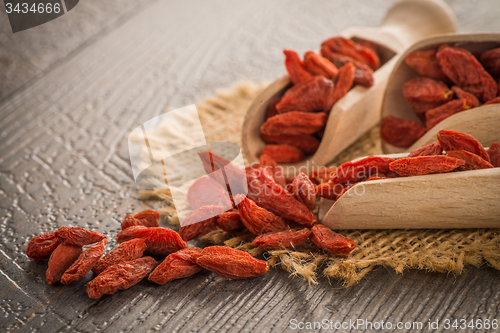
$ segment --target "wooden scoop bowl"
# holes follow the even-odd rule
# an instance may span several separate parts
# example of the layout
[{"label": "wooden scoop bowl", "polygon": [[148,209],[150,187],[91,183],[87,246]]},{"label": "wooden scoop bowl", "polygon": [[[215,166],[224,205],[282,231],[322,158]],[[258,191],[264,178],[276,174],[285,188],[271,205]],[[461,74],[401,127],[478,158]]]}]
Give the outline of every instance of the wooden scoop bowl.
[{"label": "wooden scoop bowl", "polygon": [[[421,121],[416,114],[407,103],[403,95],[403,86],[408,80],[418,77],[418,73],[404,62],[404,58],[413,51],[435,49],[444,43],[464,48],[474,53],[481,53],[485,50],[500,47],[500,33],[482,33],[480,34],[452,34],[432,38],[421,41],[410,47],[398,60],[389,78],[382,105],[381,116],[383,117],[391,115],[397,117]],[[500,136],[500,103],[478,107],[458,113],[447,118],[435,126],[409,148],[399,148],[382,141],[382,148],[385,153],[394,153],[406,151],[411,151],[435,140],[436,134],[439,130],[444,129],[454,130],[472,135],[485,146],[489,146],[493,142],[499,142]]]},{"label": "wooden scoop bowl", "polygon": [[[446,4],[440,0],[403,0],[391,7],[385,17],[381,26],[377,28],[351,28],[340,34],[347,38],[370,41],[376,45],[381,62],[381,67],[374,72],[374,85],[368,88],[357,85],[333,106],[325,129],[325,133],[320,145],[315,154],[300,162],[291,164],[283,164],[286,176],[294,176],[301,170],[325,165],[362,135],[379,122],[383,93],[386,87],[389,76],[398,59],[407,47],[417,41],[432,36],[456,31],[456,23],[453,14]],[[261,151],[266,144],[260,137],[260,129],[265,120],[268,107],[272,100],[282,95],[291,84],[286,74],[272,83],[254,100],[247,113],[244,121],[242,133],[243,154],[248,163],[258,162]]]},{"label": "wooden scoop bowl", "polygon": [[[487,169],[455,172],[369,181],[358,183],[347,191],[336,201],[321,199],[319,211],[319,218],[322,223],[333,229],[411,229],[476,228],[500,228],[500,207],[498,203],[500,192],[500,167]],[[381,155],[394,158],[407,157],[407,153],[401,154]]]}]

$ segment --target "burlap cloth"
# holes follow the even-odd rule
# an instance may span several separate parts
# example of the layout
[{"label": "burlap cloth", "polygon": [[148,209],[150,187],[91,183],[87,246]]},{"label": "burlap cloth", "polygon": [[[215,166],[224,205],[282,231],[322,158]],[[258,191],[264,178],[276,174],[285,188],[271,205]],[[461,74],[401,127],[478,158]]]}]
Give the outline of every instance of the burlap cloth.
[{"label": "burlap cloth", "polygon": [[[253,255],[263,255],[273,267],[280,267],[295,276],[299,276],[311,283],[317,283],[318,274],[335,279],[346,287],[357,282],[378,265],[391,267],[398,273],[403,273],[405,269],[411,268],[439,272],[461,273],[467,265],[479,266],[485,263],[500,270],[500,244],[499,229],[431,230],[359,230],[341,231],[340,233],[353,239],[358,247],[347,257],[339,257],[320,251],[309,243],[297,248],[289,250],[284,249],[267,251],[252,246],[253,235],[241,235],[236,238],[218,229],[201,238],[202,243],[222,244],[247,251]],[[241,145],[241,130],[245,114],[252,101],[266,85],[249,82],[238,82],[233,87],[219,91],[216,95],[196,103],[207,142],[227,141]],[[330,165],[336,165],[362,156],[382,154],[379,132],[379,128],[375,127],[337,157]],[[168,189],[154,191],[140,191],[141,200],[162,202],[162,206],[159,210],[169,223],[178,224]]]}]

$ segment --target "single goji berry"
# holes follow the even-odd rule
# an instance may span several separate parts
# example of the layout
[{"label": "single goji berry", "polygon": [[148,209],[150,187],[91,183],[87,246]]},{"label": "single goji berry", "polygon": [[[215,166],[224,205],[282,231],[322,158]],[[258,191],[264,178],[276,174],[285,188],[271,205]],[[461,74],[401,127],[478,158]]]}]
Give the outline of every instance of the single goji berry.
[{"label": "single goji berry", "polygon": [[205,176],[198,179],[189,187],[187,195],[187,200],[192,209],[197,209],[203,206],[208,206],[212,205],[217,206],[221,206],[227,209],[233,206],[232,205],[227,189],[211,177]]},{"label": "single goji berry", "polygon": [[489,162],[490,161],[488,153],[486,151],[479,141],[472,136],[468,134],[455,131],[451,130],[440,130],[437,135],[437,138],[440,144],[446,152],[454,150],[465,150],[477,155],[483,159]]},{"label": "single goji berry", "polygon": [[452,86],[452,90],[455,94],[458,99],[463,99],[467,100],[471,107],[477,107],[481,105],[481,103],[477,98],[477,97],[470,93],[465,91],[457,86]]},{"label": "single goji berry", "polygon": [[464,49],[450,46],[443,44],[439,49],[436,55],[438,61],[442,68],[444,73],[459,87],[473,94],[485,103],[497,96],[498,85],[488,72],[484,69],[479,61],[468,51]]},{"label": "single goji berry", "polygon": [[283,52],[285,55],[285,66],[289,75],[290,79],[294,84],[298,84],[311,78],[312,76],[305,68],[304,64],[301,60],[299,55],[295,51],[289,50],[284,50]]},{"label": "single goji berry", "polygon": [[293,111],[278,115],[268,119],[264,123],[261,128],[262,134],[269,135],[307,135],[312,134],[320,130],[325,126],[327,120],[327,116],[324,112],[312,113]]},{"label": "single goji berry", "polygon": [[272,144],[270,145],[266,145],[261,153],[269,156],[278,163],[294,163],[303,160],[305,156],[303,152],[299,149],[297,147],[286,144],[282,144],[276,145]]},{"label": "single goji berry", "polygon": [[256,259],[246,252],[228,247],[222,246],[211,246],[203,249],[201,256],[197,258],[197,263],[198,265],[211,271],[222,277],[230,279],[244,279],[258,276],[267,273],[269,266],[266,261]]},{"label": "single goji berry", "polygon": [[268,169],[270,173],[273,177],[277,184],[285,188],[286,184],[285,178],[283,174],[282,169],[276,162],[273,158],[266,154],[262,154],[260,157],[260,167],[266,169]]},{"label": "single goji berry", "polygon": [[453,98],[453,93],[444,82],[427,77],[417,77],[406,82],[403,87],[403,94],[407,102],[413,109],[416,113],[424,113],[431,109],[439,106],[447,102]]},{"label": "single goji berry", "polygon": [[296,199],[303,204],[310,210],[314,210],[315,206],[316,196],[315,191],[315,187],[307,175],[301,172],[295,178],[291,186],[291,191]]},{"label": "single goji berry", "polygon": [[326,199],[332,200],[336,200],[338,196],[344,189],[344,185],[342,184],[338,184],[331,182],[327,181],[329,182],[324,182],[316,187],[315,190],[316,196],[319,197]]},{"label": "single goji berry", "polygon": [[320,141],[312,135],[269,135],[261,134],[262,139],[269,144],[287,144],[296,147],[308,155],[314,154],[320,145]]},{"label": "single goji berry", "polygon": [[359,181],[368,178],[372,175],[380,173],[386,173],[389,169],[389,164],[395,160],[389,157],[369,156],[369,157],[363,158],[356,161],[345,162],[338,167],[335,174],[331,177],[331,181],[336,184],[346,184]]},{"label": "single goji berry", "polygon": [[183,249],[171,254],[165,258],[166,259],[150,273],[148,280],[156,283],[162,285],[173,280],[188,277],[197,273],[203,269],[202,267],[196,264],[196,260],[201,256],[202,249],[195,247]]},{"label": "single goji berry", "polygon": [[281,101],[281,97],[278,97],[271,101],[270,105],[269,105],[266,118],[269,118],[274,116],[278,114],[278,112],[276,108],[276,105]]},{"label": "single goji berry", "polygon": [[93,267],[98,261],[105,252],[105,246],[107,242],[106,237],[97,244],[93,246],[88,247],[68,269],[64,273],[61,278],[61,284],[69,284],[73,282],[77,281],[83,278]]},{"label": "single goji berry", "polygon": [[410,146],[414,143],[421,137],[425,134],[425,129],[417,121],[408,119],[393,117],[395,116],[387,116],[381,119],[381,127],[380,131],[382,139],[394,146],[399,147],[405,148]]},{"label": "single goji berry", "polygon": [[75,245],[63,242],[53,251],[49,259],[48,266],[46,273],[46,279],[49,284],[54,284],[60,281],[62,276],[67,269],[76,261],[83,251],[81,245]]},{"label": "single goji berry", "polygon": [[335,103],[347,94],[347,93],[352,86],[354,80],[355,66],[351,63],[347,63],[346,65],[342,66],[339,70],[335,83],[335,87],[329,101],[327,112],[328,114]]},{"label": "single goji berry", "polygon": [[493,142],[490,146],[488,150],[488,154],[490,158],[490,163],[495,167],[500,167],[500,144],[496,142]]},{"label": "single goji berry", "polygon": [[135,225],[140,225],[148,227],[159,227],[160,212],[152,210],[147,210],[132,216],[131,214],[127,214],[121,224],[122,230]]},{"label": "single goji berry", "polygon": [[258,235],[266,233],[286,230],[286,223],[282,218],[263,208],[259,207],[256,203],[242,195],[237,195],[236,198],[239,201],[238,208],[241,220],[248,230],[253,234]]},{"label": "single goji berry", "polygon": [[439,155],[437,156],[422,156],[402,158],[396,160],[390,164],[390,169],[402,176],[415,176],[428,174],[449,172],[465,164],[463,160],[443,155]]},{"label": "single goji berry", "polygon": [[307,71],[313,75],[321,75],[328,79],[334,80],[338,74],[338,70],[336,66],[327,59],[311,51],[307,51],[304,55],[304,64]]},{"label": "single goji berry", "polygon": [[462,171],[472,170],[476,170],[489,168],[493,168],[494,166],[477,155],[467,151],[463,150],[455,150],[451,151],[448,151],[446,155],[452,157],[457,158],[462,160],[466,163],[458,168]]},{"label": "single goji berry", "polygon": [[435,142],[428,144],[421,147],[413,151],[408,154],[408,157],[425,156],[430,156],[441,155],[443,151],[443,149],[439,142]]},{"label": "single goji berry", "polygon": [[118,291],[127,289],[137,284],[152,271],[157,264],[156,260],[150,257],[143,257],[131,261],[127,261],[107,267],[104,271],[86,285],[86,291],[89,297],[93,299],[97,299],[101,297],[105,294],[111,295]]},{"label": "single goji berry", "polygon": [[315,244],[320,248],[329,252],[339,255],[348,255],[351,251],[355,249],[356,245],[354,241],[349,238],[334,232],[330,229],[323,225],[319,224],[310,229],[312,232],[310,236],[311,241]]},{"label": "single goji berry", "polygon": [[494,49],[488,50],[482,53],[479,59],[485,70],[489,72],[493,77],[498,78],[500,77],[500,48],[496,48]]},{"label": "single goji berry", "polygon": [[322,56],[332,62],[335,66],[339,68],[345,65],[350,62],[355,66],[354,80],[354,84],[358,84],[365,87],[371,87],[374,83],[373,70],[367,65],[348,56],[339,53],[333,52],[325,46],[321,46],[321,52]]},{"label": "single goji berry", "polygon": [[29,243],[27,247],[26,253],[28,257],[36,261],[41,261],[49,258],[53,251],[57,248],[61,241],[54,232],[48,232],[34,237]]},{"label": "single goji berry", "polygon": [[224,231],[230,233],[239,232],[244,230],[245,226],[241,220],[239,213],[237,209],[231,209],[231,210],[224,212],[220,214],[217,220],[217,226]]},{"label": "single goji berry", "polygon": [[90,231],[79,227],[67,227],[63,226],[58,229],[55,233],[60,238],[63,243],[82,246],[92,244],[100,241],[106,237],[105,235],[99,232]]},{"label": "single goji berry", "polygon": [[124,261],[128,261],[136,259],[142,257],[143,253],[146,249],[146,244],[143,239],[136,238],[122,243],[110,252],[103,257],[93,266],[92,270],[95,274],[99,274],[103,271],[108,267],[119,263]]},{"label": "single goji berry", "polygon": [[443,120],[457,113],[471,108],[471,105],[469,101],[465,99],[459,99],[457,100],[452,100],[436,108],[427,111],[425,115],[426,119],[426,129],[429,130],[439,123]]},{"label": "single goji berry", "polygon": [[189,213],[186,217],[181,223],[179,234],[184,241],[188,241],[192,239],[198,238],[208,233],[213,230],[216,226],[216,221],[219,215],[224,211],[222,206],[203,206]]},{"label": "single goji berry", "polygon": [[125,242],[135,238],[140,238],[144,240],[147,246],[147,251],[152,254],[160,256],[166,256],[171,253],[187,247],[188,245],[181,237],[178,233],[171,229],[160,227],[155,227],[149,228],[141,226],[134,226],[119,232],[116,239],[118,243]]},{"label": "single goji berry", "polygon": [[310,112],[319,111],[324,111],[328,110],[328,106],[329,99],[334,89],[334,85],[332,81],[327,79],[322,76],[315,76],[308,80],[294,86],[286,91],[282,97],[281,101],[275,106],[279,113],[284,113],[294,111]]},{"label": "single goji berry", "polygon": [[409,66],[417,71],[421,75],[426,76],[446,82],[450,80],[445,74],[442,69],[436,57],[437,50],[428,50],[426,51],[414,51],[408,54],[405,58],[405,63]]},{"label": "single goji berry", "polygon": [[288,230],[280,232],[269,233],[261,235],[256,237],[252,243],[253,245],[264,248],[272,249],[276,248],[289,247],[293,247],[298,246],[304,243],[310,236],[311,232],[308,228],[304,228],[304,229],[296,231],[297,230]]},{"label": "single goji berry", "polygon": [[343,37],[339,36],[338,37],[334,37],[324,41],[321,45],[322,47],[324,46],[328,47],[331,51],[346,55],[364,63],[374,70],[378,69],[380,66],[380,61],[376,53],[370,48]]}]

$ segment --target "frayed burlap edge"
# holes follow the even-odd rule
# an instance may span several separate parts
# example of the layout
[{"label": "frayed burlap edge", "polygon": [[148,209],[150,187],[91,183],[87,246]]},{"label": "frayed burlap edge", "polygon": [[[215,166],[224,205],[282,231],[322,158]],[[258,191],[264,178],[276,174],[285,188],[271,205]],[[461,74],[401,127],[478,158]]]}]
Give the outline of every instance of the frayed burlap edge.
[{"label": "frayed burlap edge", "polygon": [[[320,274],[326,277],[335,279],[344,286],[349,286],[359,281],[377,266],[391,267],[399,274],[410,268],[436,272],[461,274],[467,265],[480,266],[485,262],[496,269],[500,270],[500,241],[498,229],[432,230],[369,230],[341,231],[342,234],[353,239],[358,247],[347,257],[340,257],[325,253],[309,243],[294,249],[265,250],[254,247],[251,243],[255,236],[249,234],[234,236],[217,229],[199,239],[203,242],[213,244],[223,244],[246,251],[255,256],[263,255],[272,267],[282,268],[294,276],[302,277],[310,284],[316,284]],[[238,82],[231,88],[219,91],[215,96],[206,99],[197,105],[200,117],[207,141],[227,141],[241,145],[241,128],[245,114],[252,101],[266,85],[250,82]],[[378,128],[374,128],[362,137],[333,161],[331,166],[363,156],[381,154],[380,140]],[[141,200],[162,202],[163,206],[158,210],[171,224],[179,224],[168,189],[152,191],[140,191]]]}]

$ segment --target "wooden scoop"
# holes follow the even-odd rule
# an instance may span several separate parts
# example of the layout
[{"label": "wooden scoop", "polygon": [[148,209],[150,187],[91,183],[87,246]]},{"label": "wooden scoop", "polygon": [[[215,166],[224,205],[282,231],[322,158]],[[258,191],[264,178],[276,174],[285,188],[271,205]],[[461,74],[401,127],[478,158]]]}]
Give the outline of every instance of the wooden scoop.
[{"label": "wooden scoop", "polygon": [[[404,62],[406,55],[413,51],[435,49],[444,43],[464,48],[474,53],[481,53],[485,50],[500,47],[500,33],[483,33],[481,34],[455,34],[436,37],[424,40],[412,46],[399,58],[389,79],[384,96],[381,113],[382,117],[391,115],[397,117],[421,121],[416,114],[407,103],[403,95],[403,85],[408,81],[418,76],[418,73]],[[383,141],[382,146],[384,153],[394,153],[406,151],[411,151],[428,143],[435,141],[436,133],[442,129],[454,130],[472,135],[480,141],[484,146],[488,146],[493,142],[499,142],[500,132],[500,103],[473,108],[456,114],[447,118],[435,126],[408,149],[395,147]]]},{"label": "wooden scoop", "polygon": [[[389,76],[400,55],[404,52],[405,48],[417,41],[434,35],[455,32],[456,28],[455,18],[447,5],[442,0],[403,0],[391,7],[379,28],[351,28],[340,34],[347,38],[370,41],[376,45],[381,62],[381,67],[374,72],[374,85],[369,88],[358,86],[352,89],[334,105],[329,117],[322,142],[315,154],[300,162],[291,164],[284,164],[284,171],[287,176],[295,176],[301,167],[311,168],[325,165],[362,135],[379,122],[382,97]],[[248,111],[244,121],[242,135],[243,153],[248,163],[258,162],[262,148],[266,145],[260,136],[260,127],[264,123],[268,106],[273,99],[282,95],[291,84],[286,74],[272,83],[255,99]]]},{"label": "wooden scoop", "polygon": [[[336,201],[321,199],[320,205],[319,218],[322,223],[333,229],[416,229],[471,228],[500,228],[500,207],[499,203],[500,189],[500,167],[480,170],[452,172],[448,173],[378,180],[358,183],[347,191]],[[407,157],[407,153],[401,154],[381,155],[394,158]]]}]

